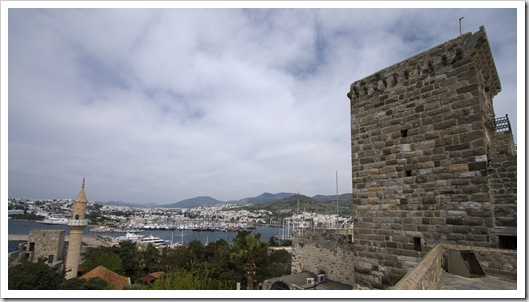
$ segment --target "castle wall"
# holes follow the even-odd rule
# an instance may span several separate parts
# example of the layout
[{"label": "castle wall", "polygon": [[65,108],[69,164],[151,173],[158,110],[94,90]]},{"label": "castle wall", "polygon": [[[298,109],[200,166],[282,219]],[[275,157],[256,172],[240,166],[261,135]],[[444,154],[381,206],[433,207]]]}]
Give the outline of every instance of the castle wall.
[{"label": "castle wall", "polygon": [[302,236],[298,234],[295,237],[292,244],[292,265],[291,269],[293,274],[304,272],[304,271],[316,274],[325,274],[328,279],[341,283],[354,286],[354,272],[351,266],[354,260],[353,245],[351,241],[351,235],[344,232],[344,230],[335,230],[329,229],[325,230],[306,231]]},{"label": "castle wall", "polygon": [[50,259],[52,264],[63,260],[64,249],[65,231],[63,230],[33,230],[29,232],[28,237],[26,252],[30,261],[34,261],[35,262],[42,258],[46,259],[46,263]]},{"label": "castle wall", "polygon": [[[461,36],[378,72],[352,84],[348,94],[351,104],[351,115],[354,235],[354,267],[356,283],[373,288],[386,288],[393,285],[412,268],[437,244],[445,242],[469,246],[498,247],[498,237],[495,229],[500,224],[515,225],[516,219],[508,218],[515,212],[516,194],[507,193],[506,202],[496,195],[500,192],[506,192],[495,179],[500,179],[512,166],[507,167],[507,161],[493,157],[496,135],[489,125],[494,118],[492,99],[501,89],[485,32],[482,27],[478,32]],[[491,177],[490,172],[499,176]]]},{"label": "castle wall", "polygon": [[511,132],[507,131],[493,134],[493,150],[489,166],[489,175],[490,173],[489,183],[491,191],[494,222],[494,233],[499,235],[516,236],[517,218],[517,160],[515,147]]}]

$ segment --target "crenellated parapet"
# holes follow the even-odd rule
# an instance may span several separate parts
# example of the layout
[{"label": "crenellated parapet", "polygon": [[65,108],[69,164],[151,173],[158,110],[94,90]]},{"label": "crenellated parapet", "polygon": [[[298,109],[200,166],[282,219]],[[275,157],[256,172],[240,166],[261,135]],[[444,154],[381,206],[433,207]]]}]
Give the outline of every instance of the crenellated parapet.
[{"label": "crenellated parapet", "polygon": [[352,106],[356,105],[355,101],[362,98],[370,98],[385,94],[394,94],[398,96],[396,100],[401,99],[402,92],[413,89],[429,80],[435,82],[442,81],[447,78],[446,74],[471,60],[476,63],[477,69],[481,71],[481,75],[486,84],[485,89],[491,98],[501,91],[501,86],[484,27],[480,27],[480,31],[473,34],[467,33],[431,49],[418,54],[404,61],[386,68],[351,84],[349,93],[347,94]]}]

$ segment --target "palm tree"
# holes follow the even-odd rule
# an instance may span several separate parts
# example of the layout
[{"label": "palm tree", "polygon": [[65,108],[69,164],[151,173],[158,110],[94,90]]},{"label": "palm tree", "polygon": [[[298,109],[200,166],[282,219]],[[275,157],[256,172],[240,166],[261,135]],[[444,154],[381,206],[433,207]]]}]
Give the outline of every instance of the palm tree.
[{"label": "palm tree", "polygon": [[253,289],[253,285],[255,282],[255,272],[257,267],[255,261],[257,255],[264,245],[254,234],[250,233],[243,237],[242,240],[237,240],[236,243],[235,252],[234,256],[242,260],[246,263],[245,266],[247,277],[247,290]]}]

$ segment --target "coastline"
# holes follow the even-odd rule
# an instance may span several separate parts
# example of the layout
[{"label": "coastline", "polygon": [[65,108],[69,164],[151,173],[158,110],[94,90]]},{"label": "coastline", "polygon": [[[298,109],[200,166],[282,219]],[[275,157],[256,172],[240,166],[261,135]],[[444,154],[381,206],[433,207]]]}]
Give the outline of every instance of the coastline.
[{"label": "coastline", "polygon": [[[186,244],[192,241],[200,241],[203,245],[219,240],[224,240],[231,244],[238,232],[231,232],[211,231],[207,232],[203,231],[183,230],[141,230],[140,233],[146,236],[152,235],[174,243],[175,242]],[[47,224],[37,221],[15,220],[8,221],[8,235],[28,235],[31,230],[40,229],[66,230],[66,235],[70,234],[68,225],[51,224]],[[258,226],[251,232],[261,234],[261,241],[268,242],[270,238],[278,234],[280,229],[276,227],[266,226]],[[93,236],[106,237],[116,237],[123,236],[123,233],[113,232],[99,233],[101,232],[92,232],[89,230],[98,226],[89,225],[83,232],[83,237]]]}]

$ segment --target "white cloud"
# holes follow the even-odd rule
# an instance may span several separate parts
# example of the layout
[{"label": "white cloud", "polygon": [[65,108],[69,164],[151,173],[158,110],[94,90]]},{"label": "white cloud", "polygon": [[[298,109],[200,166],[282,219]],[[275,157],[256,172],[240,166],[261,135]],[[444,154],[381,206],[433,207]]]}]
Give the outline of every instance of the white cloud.
[{"label": "white cloud", "polygon": [[[513,46],[516,42],[512,12],[501,10],[431,10],[287,9],[30,9],[9,11],[9,195],[24,197],[74,197],[82,177],[87,176],[87,191],[90,199],[167,203],[199,195],[206,195],[225,200],[254,196],[263,192],[296,191],[306,195],[335,194],[334,173],[339,170],[341,192],[351,192],[350,126],[349,105],[346,95],[351,83],[378,70],[457,36],[459,16],[465,15],[465,31],[477,31],[483,23],[487,30],[506,97],[502,101],[511,106],[515,103]],[[509,116],[516,120],[516,112],[509,111]]]}]

